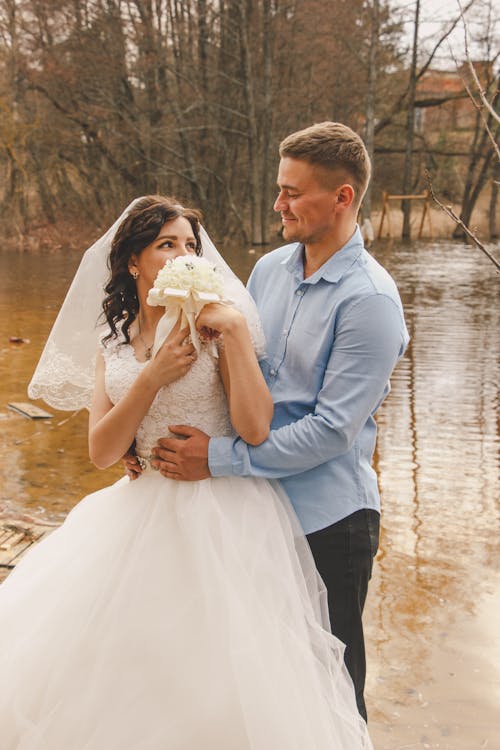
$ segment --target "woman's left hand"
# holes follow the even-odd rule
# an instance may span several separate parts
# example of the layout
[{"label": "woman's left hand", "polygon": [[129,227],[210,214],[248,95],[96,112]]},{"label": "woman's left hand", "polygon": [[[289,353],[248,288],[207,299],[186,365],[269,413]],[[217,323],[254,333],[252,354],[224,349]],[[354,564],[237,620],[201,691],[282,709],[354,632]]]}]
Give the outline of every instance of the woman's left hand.
[{"label": "woman's left hand", "polygon": [[138,479],[142,472],[142,469],[139,463],[135,454],[129,451],[122,457],[122,461],[127,475],[131,481]]},{"label": "woman's left hand", "polygon": [[240,311],[231,306],[221,303],[209,303],[203,307],[196,320],[196,327],[199,332],[207,338],[216,338],[220,335],[226,333],[246,320]]}]

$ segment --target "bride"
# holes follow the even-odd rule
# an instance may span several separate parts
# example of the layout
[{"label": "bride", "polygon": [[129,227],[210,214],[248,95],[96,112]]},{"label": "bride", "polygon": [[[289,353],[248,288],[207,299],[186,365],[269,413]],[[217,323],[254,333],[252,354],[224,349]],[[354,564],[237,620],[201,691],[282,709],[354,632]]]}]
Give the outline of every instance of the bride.
[{"label": "bride", "polygon": [[[365,723],[357,712],[353,688],[343,662],[343,644],[328,632],[326,600],[304,537],[284,494],[267,480],[231,477],[185,483],[163,478],[149,463],[150,451],[169,423],[193,424],[213,436],[237,433],[255,445],[267,437],[273,405],[256,360],[264,345],[257,315],[250,297],[217,252],[199,223],[198,214],[165,197],[149,196],[135,200],[113,227],[86,253],[53,328],[30,386],[30,394],[66,410],[90,404],[89,451],[96,466],[107,467],[123,457],[133,441],[145,471],[132,483],[127,477],[84,498],[69,514],[64,524],[26,556],[0,588],[0,722],[3,750],[333,750],[360,750],[371,747]],[[163,310],[146,304],[147,294],[165,260],[192,253],[205,255],[224,275],[226,294],[235,304],[208,304],[201,310],[191,337],[178,321],[155,356],[151,356],[155,331]],[[99,307],[105,311],[106,327],[95,328]],[[218,357],[213,354],[213,337],[218,343]]]}]

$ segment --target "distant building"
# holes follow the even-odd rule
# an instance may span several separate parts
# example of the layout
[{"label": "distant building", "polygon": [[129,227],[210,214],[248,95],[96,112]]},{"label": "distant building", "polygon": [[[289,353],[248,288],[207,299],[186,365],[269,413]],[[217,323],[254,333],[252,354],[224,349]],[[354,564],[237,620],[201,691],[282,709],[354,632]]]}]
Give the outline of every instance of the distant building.
[{"label": "distant building", "polygon": [[[430,69],[423,75],[418,84],[417,91],[417,101],[439,99],[449,96],[455,97],[438,106],[418,107],[416,111],[416,131],[425,137],[437,136],[444,133],[458,135],[462,132],[474,130],[476,124],[477,112],[465,89],[464,80],[474,92],[475,88],[471,83],[471,74],[468,66],[465,62],[459,69],[450,71]],[[492,71],[490,62],[477,61],[473,63],[480,80],[484,83],[491,75]]]}]

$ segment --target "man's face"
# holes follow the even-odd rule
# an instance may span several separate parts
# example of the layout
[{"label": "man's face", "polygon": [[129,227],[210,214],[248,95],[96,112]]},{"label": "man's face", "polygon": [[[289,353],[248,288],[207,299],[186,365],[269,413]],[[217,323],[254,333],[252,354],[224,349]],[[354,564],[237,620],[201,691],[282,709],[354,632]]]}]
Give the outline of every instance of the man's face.
[{"label": "man's face", "polygon": [[[338,187],[329,188],[322,182],[315,166],[305,161],[283,156],[280,162],[277,183],[280,191],[274,205],[274,210],[280,213],[283,226],[283,238],[288,241],[298,241],[306,245],[320,242],[334,232]],[[342,184],[340,174],[338,184]]]}]

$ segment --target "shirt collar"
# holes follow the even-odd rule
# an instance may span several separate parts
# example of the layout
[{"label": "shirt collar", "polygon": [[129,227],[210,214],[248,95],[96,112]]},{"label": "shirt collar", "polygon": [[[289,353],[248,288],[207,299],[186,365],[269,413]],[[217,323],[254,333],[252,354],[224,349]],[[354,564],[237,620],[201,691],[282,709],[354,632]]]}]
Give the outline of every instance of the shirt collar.
[{"label": "shirt collar", "polygon": [[353,235],[349,241],[338,251],[331,256],[316,272],[306,279],[303,278],[303,256],[304,246],[299,243],[293,251],[290,257],[283,262],[288,271],[297,277],[300,282],[312,284],[316,283],[322,278],[329,282],[334,283],[338,282],[360,255],[364,248],[364,244],[361,232],[358,225]]}]

